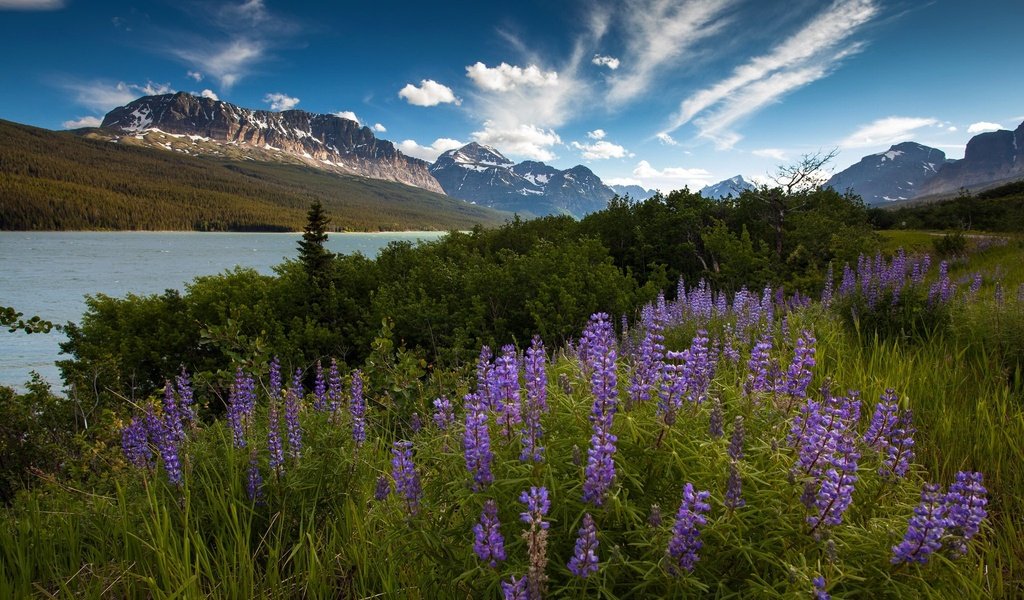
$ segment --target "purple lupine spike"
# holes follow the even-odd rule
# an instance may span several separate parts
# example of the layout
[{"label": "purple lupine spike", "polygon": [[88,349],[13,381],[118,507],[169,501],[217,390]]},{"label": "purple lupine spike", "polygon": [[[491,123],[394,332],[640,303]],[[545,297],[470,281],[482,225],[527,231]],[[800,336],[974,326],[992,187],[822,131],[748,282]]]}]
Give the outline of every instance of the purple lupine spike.
[{"label": "purple lupine spike", "polygon": [[515,427],[522,423],[522,404],[520,396],[519,375],[519,368],[515,346],[507,345],[502,347],[502,355],[496,358],[492,376],[492,399],[499,415],[498,420],[501,425],[501,435],[510,440]]},{"label": "purple lupine spike", "polygon": [[[662,366],[662,375],[660,379],[659,396],[659,401],[656,413],[661,416],[666,426],[672,426],[675,422],[676,416],[682,405],[682,399],[689,386],[689,349],[682,352],[670,351],[666,353],[666,359]],[[682,360],[682,364],[668,361],[678,361]]]},{"label": "purple lupine spike", "polygon": [[501,586],[504,600],[529,600],[527,585],[527,580],[524,576],[518,579],[513,575],[508,581],[502,581]]},{"label": "purple lupine spike", "polygon": [[493,369],[491,362],[493,355],[491,349],[486,345],[482,346],[480,354],[476,364],[477,388],[477,395],[486,407],[493,407],[493,402],[490,396],[490,390],[491,372]]},{"label": "purple lupine spike", "polygon": [[386,475],[380,475],[376,482],[374,494],[375,501],[383,501],[390,495],[390,483]]},{"label": "purple lupine spike", "polygon": [[175,430],[176,426],[180,429],[181,421],[174,416],[164,414],[158,425],[159,434],[153,439],[162,461],[170,484],[181,487],[183,480],[183,476],[179,453],[181,439]]},{"label": "purple lupine spike", "polygon": [[543,487],[532,487],[527,491],[522,492],[520,496],[520,502],[526,504],[526,511],[520,514],[520,519],[531,527],[523,535],[527,542],[529,562],[527,577],[528,598],[543,598],[544,584],[547,578],[544,572],[546,566],[547,530],[550,524],[542,519],[551,507],[547,489]]},{"label": "purple lupine spike", "polygon": [[983,280],[981,273],[974,273],[971,284],[969,288],[969,295],[973,297],[977,294],[981,287]]},{"label": "purple lupine spike", "polygon": [[302,370],[297,368],[293,376],[291,387],[285,393],[285,418],[288,443],[288,456],[296,460],[301,457],[302,445],[302,431],[299,416],[302,400],[304,393],[301,381],[302,377]]},{"label": "purple lupine spike", "polygon": [[745,433],[744,420],[742,416],[737,415],[734,420],[732,433],[730,439],[730,443],[728,447],[728,454],[731,459],[735,461],[742,460],[744,455],[743,448]]},{"label": "purple lupine spike", "polygon": [[396,493],[403,498],[407,514],[411,516],[418,514],[422,491],[419,476],[415,468],[412,455],[412,442],[406,441],[394,441],[392,449],[392,476],[395,482]]},{"label": "purple lupine spike", "polygon": [[329,410],[332,415],[336,415],[340,409],[343,394],[342,387],[342,380],[336,360],[332,358],[328,376],[328,386],[327,393],[329,404]]},{"label": "purple lupine spike", "polygon": [[229,394],[227,412],[227,420],[232,430],[234,447],[242,449],[246,447],[246,435],[255,405],[255,380],[244,372],[239,366],[236,370],[235,380],[232,385]]},{"label": "purple lupine spike", "polygon": [[724,422],[723,408],[720,399],[715,397],[712,403],[712,409],[710,414],[709,427],[709,434],[712,439],[720,439],[724,434]]},{"label": "purple lupine spike", "polygon": [[885,456],[878,472],[884,476],[894,475],[898,477],[904,477],[909,470],[914,457],[914,434],[916,430],[912,423],[912,413],[909,409],[901,412],[885,448]]},{"label": "purple lupine spike", "polygon": [[583,486],[583,501],[598,506],[602,506],[606,494],[611,487],[615,476],[615,467],[613,458],[616,448],[616,436],[599,428],[593,432],[587,454],[587,462],[585,472],[585,480]]},{"label": "purple lupine spike", "polygon": [[772,339],[769,333],[765,332],[752,349],[750,359],[748,363],[748,372],[744,387],[744,393],[748,398],[767,391],[770,386],[768,378],[768,370],[770,362],[770,354],[772,347]]},{"label": "purple lupine spike", "polygon": [[278,478],[282,475],[284,463],[284,454],[280,429],[279,397],[272,395],[268,400],[268,440],[269,462],[270,468]]},{"label": "purple lupine spike", "polygon": [[827,268],[821,298],[821,305],[828,307],[832,302],[834,292],[833,287],[834,281],[833,264],[830,262]]},{"label": "purple lupine spike", "polygon": [[700,539],[700,528],[706,525],[707,520],[704,514],[710,510],[710,505],[706,502],[710,495],[708,491],[695,491],[692,483],[686,483],[683,490],[683,497],[672,530],[673,534],[668,546],[667,554],[674,561],[669,570],[674,576],[684,571],[691,572],[699,559],[698,552],[703,545]]},{"label": "purple lupine spike", "polygon": [[843,275],[838,293],[840,297],[848,297],[854,293],[856,286],[856,277],[853,270],[850,268],[849,264],[844,264]]},{"label": "purple lupine spike", "polygon": [[188,423],[192,427],[196,426],[196,415],[194,407],[194,400],[193,391],[188,373],[183,365],[180,373],[175,379],[177,391],[179,398],[179,412],[183,421]]},{"label": "purple lupine spike", "polygon": [[263,480],[260,472],[257,453],[254,447],[250,452],[250,457],[247,475],[246,488],[248,498],[252,501],[259,503],[262,498],[262,492]]},{"label": "purple lupine spike", "polygon": [[531,486],[529,490],[521,492],[519,499],[520,502],[526,505],[526,510],[520,513],[520,520],[529,525],[541,529],[548,529],[550,524],[542,519],[547,515],[550,508],[550,500],[547,488],[543,486]]},{"label": "purple lupine spike", "polygon": [[898,564],[907,562],[923,564],[927,562],[930,555],[941,548],[941,539],[945,531],[947,520],[947,511],[942,499],[939,486],[935,484],[925,484],[921,496],[921,502],[914,510],[914,515],[909,519],[907,531],[901,543],[893,547],[893,556],[890,561],[894,564]]},{"label": "purple lupine spike", "polygon": [[138,416],[134,416],[129,424],[122,429],[122,450],[129,463],[138,468],[146,468],[151,466],[153,458],[149,443],[145,421]]},{"label": "purple lupine spike", "polygon": [[423,427],[423,422],[421,418],[417,412],[413,412],[410,417],[410,428],[413,434],[419,433]]},{"label": "purple lupine spike", "polygon": [[1000,307],[1003,306],[1004,302],[1005,302],[1003,286],[1001,281],[996,281],[994,285],[994,300],[996,305]]},{"label": "purple lupine spike", "polygon": [[811,331],[804,330],[796,343],[793,360],[787,372],[786,387],[786,393],[795,398],[805,398],[807,388],[812,378],[811,368],[815,366],[815,347],[816,341]]},{"label": "purple lupine spike", "polygon": [[271,361],[269,367],[270,393],[270,397],[275,400],[281,398],[282,388],[282,378],[279,359],[276,355]]},{"label": "purple lupine spike", "polygon": [[876,406],[868,428],[863,437],[866,446],[879,450],[884,450],[892,437],[893,431],[897,424],[899,411],[898,406],[898,398],[893,389],[886,389]]},{"label": "purple lupine spike", "polygon": [[722,356],[731,363],[735,365],[739,363],[741,359],[739,350],[734,345],[733,341],[736,333],[727,331],[725,335],[725,341],[722,350]]},{"label": "purple lupine spike", "polygon": [[585,578],[598,571],[599,560],[596,553],[599,542],[597,538],[596,526],[593,519],[589,513],[585,513],[582,526],[579,530],[573,554],[567,566],[570,571],[578,577]]},{"label": "purple lupine spike", "polygon": [[185,434],[181,412],[176,401],[174,387],[168,379],[165,383],[163,402],[163,416],[164,422],[175,442],[179,442],[184,440]]},{"label": "purple lupine spike", "polygon": [[351,373],[350,394],[350,402],[349,409],[352,419],[352,436],[357,448],[366,441],[366,425],[365,420],[366,406],[363,394],[363,383],[361,371],[355,370]]},{"label": "purple lupine spike", "polygon": [[319,412],[326,411],[328,407],[327,384],[321,362],[319,359],[315,364],[314,396],[313,409]]},{"label": "purple lupine spike", "polygon": [[647,522],[652,527],[660,527],[662,523],[662,517],[660,505],[656,503],[651,505]]},{"label": "purple lupine spike", "polygon": [[432,419],[435,424],[440,430],[445,431],[454,423],[455,418],[453,406],[450,400],[446,396],[441,396],[433,401],[434,411]]},{"label": "purple lupine spike", "polygon": [[724,503],[726,507],[732,510],[745,506],[745,501],[742,497],[742,481],[736,461],[730,461],[729,466],[729,472],[726,486],[725,499]]},{"label": "purple lupine spike", "polygon": [[952,552],[954,556],[961,556],[967,553],[967,543],[978,533],[981,523],[987,516],[987,491],[983,484],[983,478],[982,473],[961,471],[956,474],[955,482],[950,486],[949,491],[944,497],[943,501],[948,511],[947,532],[952,534]]},{"label": "purple lupine spike", "polygon": [[479,395],[471,393],[465,396],[464,405],[466,410],[464,440],[464,454],[466,467],[473,478],[473,491],[478,491],[493,481],[491,466],[493,459],[493,454],[490,448],[490,438],[487,409]]},{"label": "purple lupine spike", "polygon": [[831,596],[826,591],[826,580],[821,576],[817,576],[812,579],[813,591],[813,600],[831,600]]},{"label": "purple lupine spike", "polygon": [[504,538],[500,532],[500,523],[498,517],[497,505],[493,499],[488,499],[485,503],[479,523],[473,526],[474,540],[473,548],[478,557],[492,568],[497,567],[498,563],[505,560]]},{"label": "purple lupine spike", "polygon": [[706,331],[702,329],[698,331],[692,342],[688,355],[687,366],[688,377],[687,382],[687,399],[692,403],[700,404],[706,399],[711,381],[714,375],[714,361],[711,357],[711,350],[709,346],[709,339]]},{"label": "purple lupine spike", "polygon": [[547,377],[546,372],[546,356],[542,342],[538,336],[534,336],[530,347],[526,353],[525,371],[526,383],[526,401],[525,412],[521,434],[522,449],[519,460],[538,462],[542,462],[544,449],[540,444],[543,432],[540,420],[541,414],[547,411],[546,394]]},{"label": "purple lupine spike", "polygon": [[588,361],[591,371],[591,389],[594,399],[591,414],[591,422],[611,425],[612,419],[617,407],[617,374],[616,370],[617,352],[615,345],[614,333],[605,313],[597,313],[592,316],[588,325],[584,332],[584,337],[588,342]]}]

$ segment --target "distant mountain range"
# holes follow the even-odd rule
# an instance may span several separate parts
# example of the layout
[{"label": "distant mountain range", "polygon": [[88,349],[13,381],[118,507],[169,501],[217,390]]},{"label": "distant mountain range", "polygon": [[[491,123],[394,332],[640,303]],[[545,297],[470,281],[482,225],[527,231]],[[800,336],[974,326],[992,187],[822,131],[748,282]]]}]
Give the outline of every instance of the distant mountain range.
[{"label": "distant mountain range", "polygon": [[740,195],[742,191],[755,189],[756,185],[746,180],[740,174],[730,178],[714,184],[702,188],[699,193],[704,197],[710,199],[721,199],[731,195],[735,197]]},{"label": "distant mountain range", "polygon": [[861,196],[868,206],[904,201],[926,201],[954,196],[963,188],[975,193],[1003,184],[1024,178],[1024,122],[1014,131],[1001,130],[976,135],[967,143],[964,160],[947,160],[943,151],[912,142],[906,142],[894,145],[888,151],[867,156],[857,163],[833,176],[826,184],[841,192],[851,190]]},{"label": "distant mountain range", "polygon": [[634,201],[644,201],[654,196],[658,190],[646,189],[638,185],[610,185],[609,187],[622,198],[627,196]]}]

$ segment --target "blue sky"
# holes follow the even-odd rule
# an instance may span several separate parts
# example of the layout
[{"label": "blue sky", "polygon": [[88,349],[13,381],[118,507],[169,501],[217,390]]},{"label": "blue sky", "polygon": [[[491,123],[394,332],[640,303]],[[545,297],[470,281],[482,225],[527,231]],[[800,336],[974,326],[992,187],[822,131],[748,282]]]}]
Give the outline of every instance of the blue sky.
[{"label": "blue sky", "polygon": [[110,109],[145,94],[179,90],[211,95],[247,107],[277,110],[292,108],[353,116],[411,155],[430,160],[443,150],[475,140],[496,147],[514,160],[537,159],[562,168],[584,163],[607,182],[639,184],[662,189],[695,188],[738,174],[757,179],[809,153],[839,149],[834,171],[897,142],[912,140],[942,149],[951,158],[962,158],[965,142],[975,133],[1000,127],[1013,129],[1023,121],[1024,1],[808,0],[562,0],[499,2],[292,2],[256,0],[217,3],[196,1],[0,0],[0,118],[53,129],[95,124]]}]

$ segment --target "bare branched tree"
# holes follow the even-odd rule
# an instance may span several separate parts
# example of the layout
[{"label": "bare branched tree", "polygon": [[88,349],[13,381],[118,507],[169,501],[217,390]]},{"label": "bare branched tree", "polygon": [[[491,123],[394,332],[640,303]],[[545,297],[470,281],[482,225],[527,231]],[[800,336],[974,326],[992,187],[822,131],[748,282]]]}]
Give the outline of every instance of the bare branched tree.
[{"label": "bare branched tree", "polygon": [[838,148],[825,152],[819,151],[813,154],[805,154],[795,163],[788,165],[780,165],[773,175],[769,175],[769,179],[775,184],[774,188],[764,187],[757,193],[766,206],[768,216],[775,230],[776,238],[776,255],[781,261],[783,252],[784,228],[787,216],[791,211],[802,209],[802,203],[794,204],[794,197],[806,192],[811,192],[821,187],[826,180],[822,169],[838,155]]}]

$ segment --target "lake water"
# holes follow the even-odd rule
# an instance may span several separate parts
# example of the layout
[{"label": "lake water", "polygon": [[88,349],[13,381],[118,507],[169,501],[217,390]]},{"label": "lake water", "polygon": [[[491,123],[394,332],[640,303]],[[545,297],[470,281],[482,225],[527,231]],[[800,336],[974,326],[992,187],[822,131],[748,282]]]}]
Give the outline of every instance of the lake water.
[{"label": "lake water", "polygon": [[[115,296],[160,293],[169,288],[184,289],[184,285],[198,276],[216,274],[237,266],[250,267],[269,275],[273,266],[297,255],[297,242],[302,234],[281,233],[113,232],[0,232],[0,306],[11,306],[28,317],[35,315],[55,323],[79,320],[85,309],[84,295],[100,293]],[[6,329],[0,329],[0,384],[22,389],[34,369],[59,390],[61,380],[55,365],[63,335],[55,331],[45,334],[8,333]],[[393,240],[417,241],[438,239],[443,232],[402,232],[398,233],[331,233],[326,245],[333,253],[357,253],[372,257]]]}]

